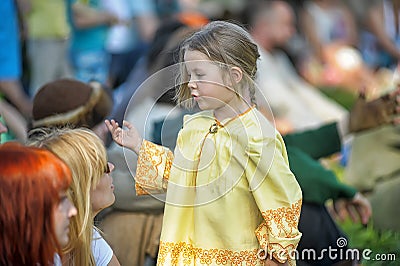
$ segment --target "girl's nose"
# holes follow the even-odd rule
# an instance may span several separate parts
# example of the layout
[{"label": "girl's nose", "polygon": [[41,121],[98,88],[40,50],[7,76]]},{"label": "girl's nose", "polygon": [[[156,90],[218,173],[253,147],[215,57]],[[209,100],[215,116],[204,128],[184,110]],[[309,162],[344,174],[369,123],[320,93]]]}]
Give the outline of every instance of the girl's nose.
[{"label": "girl's nose", "polygon": [[197,83],[192,79],[194,78],[190,78],[189,83],[188,81],[188,86],[190,89],[197,88]]}]

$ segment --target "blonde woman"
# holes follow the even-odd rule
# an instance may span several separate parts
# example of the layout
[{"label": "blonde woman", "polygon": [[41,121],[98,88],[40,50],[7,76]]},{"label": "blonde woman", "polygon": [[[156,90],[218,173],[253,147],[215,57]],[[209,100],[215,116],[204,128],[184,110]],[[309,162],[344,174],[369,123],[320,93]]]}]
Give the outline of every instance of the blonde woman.
[{"label": "blonde woman", "polygon": [[70,228],[70,240],[67,246],[63,250],[63,258],[62,265],[87,265],[91,266],[106,265],[120,265],[111,248],[101,236],[98,231],[94,226],[94,218],[97,213],[114,203],[115,197],[113,192],[114,188],[110,174],[114,168],[113,164],[107,162],[106,151],[101,140],[91,130],[82,128],[74,129],[46,129],[37,129],[29,140],[29,144],[47,149],[51,151],[62,159],[71,169],[73,181],[72,180],[69,196],[71,200],[78,210],[78,214],[71,219]]}]

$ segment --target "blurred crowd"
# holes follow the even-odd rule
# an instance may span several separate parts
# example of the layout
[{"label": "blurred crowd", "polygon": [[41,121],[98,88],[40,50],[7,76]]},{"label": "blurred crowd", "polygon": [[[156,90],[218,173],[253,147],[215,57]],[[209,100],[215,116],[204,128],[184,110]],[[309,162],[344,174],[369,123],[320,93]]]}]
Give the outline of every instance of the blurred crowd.
[{"label": "blurred crowd", "polygon": [[[174,149],[176,136],[182,125],[182,118],[188,111],[176,107],[174,101],[174,77],[161,72],[177,62],[179,44],[186,37],[212,20],[228,20],[243,24],[259,47],[260,57],[257,73],[257,106],[284,137],[291,167],[303,191],[303,205],[300,229],[304,235],[299,248],[313,248],[321,250],[343,235],[335,221],[347,216],[364,224],[371,223],[378,230],[400,230],[397,206],[400,201],[400,168],[398,163],[400,158],[399,119],[395,116],[400,110],[399,104],[400,14],[400,0],[305,0],[301,1],[217,0],[0,0],[0,10],[3,18],[0,29],[0,115],[1,143],[12,141],[48,149],[62,159],[72,171],[70,200],[78,211],[69,209],[72,228],[69,244],[62,248],[66,258],[78,265],[91,265],[95,257],[78,255],[80,251],[89,253],[93,235],[108,242],[104,246],[108,253],[108,265],[155,265],[159,241],[164,203],[150,196],[135,196],[134,169],[125,162],[136,162],[137,157],[112,142],[103,120],[110,117],[122,124],[123,119],[133,122],[146,139]],[[92,198],[78,195],[90,192],[101,182],[103,174],[113,171],[113,196],[99,191]],[[344,170],[343,177],[338,177],[320,161],[327,157],[336,159]],[[88,150],[89,140],[98,144],[95,152],[102,162],[91,162],[77,147]],[[79,158],[101,172],[87,173],[72,158]],[[91,129],[50,129],[67,125]],[[78,173],[92,177],[84,181],[74,179]],[[157,80],[147,79],[157,72]],[[305,266],[314,261],[303,261]]]}]

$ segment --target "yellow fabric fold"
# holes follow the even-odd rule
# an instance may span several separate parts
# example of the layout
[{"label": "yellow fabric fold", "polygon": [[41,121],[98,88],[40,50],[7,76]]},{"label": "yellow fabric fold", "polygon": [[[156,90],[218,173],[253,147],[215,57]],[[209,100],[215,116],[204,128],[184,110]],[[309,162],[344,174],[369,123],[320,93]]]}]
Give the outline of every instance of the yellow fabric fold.
[{"label": "yellow fabric fold", "polygon": [[[259,253],[263,248],[268,252],[276,250],[274,257],[281,262],[288,261],[291,265],[296,264],[286,254],[297,247],[301,234],[297,229],[302,197],[300,188],[294,176],[289,169],[287,156],[282,137],[263,116],[254,108],[229,122],[221,121],[217,130],[210,132],[210,127],[216,122],[210,110],[184,117],[184,126],[179,132],[169,179],[165,176],[169,171],[160,169],[166,166],[169,156],[165,148],[145,142],[140,152],[137,172],[142,188],[161,187],[168,179],[168,185],[158,260],[158,265],[263,265],[264,261]],[[284,254],[283,258],[275,255]]]}]

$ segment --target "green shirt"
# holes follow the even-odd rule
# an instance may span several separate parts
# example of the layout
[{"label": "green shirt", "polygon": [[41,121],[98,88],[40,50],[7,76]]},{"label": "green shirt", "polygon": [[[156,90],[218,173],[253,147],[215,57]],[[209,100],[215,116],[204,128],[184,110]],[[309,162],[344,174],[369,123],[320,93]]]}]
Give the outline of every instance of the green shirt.
[{"label": "green shirt", "polygon": [[284,136],[284,140],[286,145],[289,160],[290,168],[296,177],[300,185],[303,192],[303,202],[323,204],[329,199],[348,198],[353,198],[357,191],[356,189],[343,183],[338,180],[334,172],[323,167],[318,160],[319,159],[340,151],[341,147],[341,143],[337,128],[336,123],[323,126],[315,130],[309,130],[304,132],[291,134]]}]

